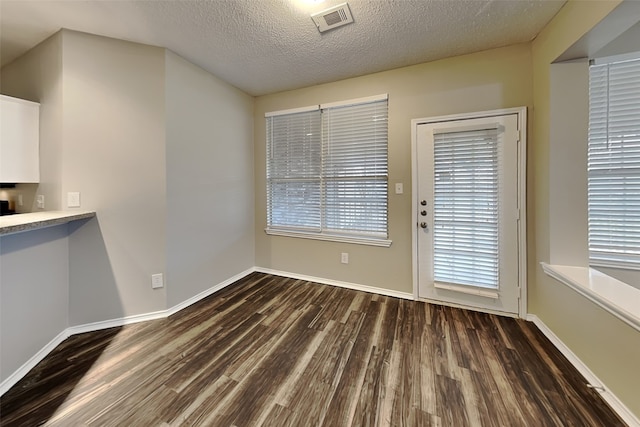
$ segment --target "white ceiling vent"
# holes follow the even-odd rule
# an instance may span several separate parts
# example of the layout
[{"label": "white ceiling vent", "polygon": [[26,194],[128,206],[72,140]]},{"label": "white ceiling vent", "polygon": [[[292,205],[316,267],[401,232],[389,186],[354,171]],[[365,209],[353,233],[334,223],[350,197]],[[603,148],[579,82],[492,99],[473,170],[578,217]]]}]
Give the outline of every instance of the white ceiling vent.
[{"label": "white ceiling vent", "polygon": [[349,7],[347,3],[344,3],[311,15],[311,17],[321,33],[347,24],[354,22]]}]

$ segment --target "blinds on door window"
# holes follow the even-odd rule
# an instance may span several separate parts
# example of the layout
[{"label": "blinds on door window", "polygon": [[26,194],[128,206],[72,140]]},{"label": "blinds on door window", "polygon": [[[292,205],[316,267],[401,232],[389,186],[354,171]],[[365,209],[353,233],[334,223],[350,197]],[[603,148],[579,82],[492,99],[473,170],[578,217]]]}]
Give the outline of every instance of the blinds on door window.
[{"label": "blinds on door window", "polygon": [[434,279],[438,282],[477,286],[496,289],[498,285],[499,247],[499,160],[498,129],[478,129],[434,134],[434,180],[433,257]]},{"label": "blinds on door window", "polygon": [[629,268],[640,268],[640,59],[622,62],[590,66],[589,95],[590,99],[588,153],[588,211],[590,264],[595,265]]},{"label": "blinds on door window", "polygon": [[383,240],[387,238],[387,95],[360,100],[325,105],[301,111],[297,110],[271,113],[267,114],[267,232],[293,231],[326,236],[345,236],[356,238]]}]

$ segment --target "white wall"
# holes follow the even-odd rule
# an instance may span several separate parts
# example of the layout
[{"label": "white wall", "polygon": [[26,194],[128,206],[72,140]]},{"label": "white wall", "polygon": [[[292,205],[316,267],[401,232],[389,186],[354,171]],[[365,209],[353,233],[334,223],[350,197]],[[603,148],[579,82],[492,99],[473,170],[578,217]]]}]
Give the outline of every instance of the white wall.
[{"label": "white wall", "polygon": [[587,180],[587,149],[589,114],[589,82],[588,61],[585,59],[568,62],[550,64],[550,120],[549,191],[550,263],[554,264],[587,267],[589,262],[588,257]]},{"label": "white wall", "polygon": [[253,146],[253,98],[171,52],[166,50],[166,115],[167,225],[167,279],[168,307],[173,306],[249,268],[254,265]]},{"label": "white wall", "polygon": [[599,58],[605,58],[609,56],[622,55],[627,55],[630,53],[638,53],[640,56],[640,21],[627,30],[617,38],[594,54],[593,56]]},{"label": "white wall", "polygon": [[67,224],[36,231],[0,237],[0,383],[21,366],[67,327],[68,305],[68,276],[69,272]]}]

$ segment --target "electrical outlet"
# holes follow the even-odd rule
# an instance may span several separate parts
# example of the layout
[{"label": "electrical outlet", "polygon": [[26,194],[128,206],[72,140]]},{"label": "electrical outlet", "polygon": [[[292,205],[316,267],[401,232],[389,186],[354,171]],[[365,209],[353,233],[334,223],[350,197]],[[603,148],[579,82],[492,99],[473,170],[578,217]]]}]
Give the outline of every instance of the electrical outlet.
[{"label": "electrical outlet", "polygon": [[163,274],[161,273],[157,273],[159,274],[154,274],[151,276],[152,286],[153,289],[161,288],[164,286],[163,281]]},{"label": "electrical outlet", "polygon": [[78,192],[68,192],[67,195],[67,205],[69,208],[76,207],[80,207],[80,193]]},{"label": "electrical outlet", "polygon": [[23,200],[23,196],[22,194],[18,194],[18,206],[22,207],[24,203]]},{"label": "electrical outlet", "polygon": [[349,254],[347,253],[341,253],[341,263],[346,264],[350,263],[349,262]]},{"label": "electrical outlet", "polygon": [[37,195],[36,198],[36,205],[38,209],[44,209],[45,207],[45,199],[44,195]]}]

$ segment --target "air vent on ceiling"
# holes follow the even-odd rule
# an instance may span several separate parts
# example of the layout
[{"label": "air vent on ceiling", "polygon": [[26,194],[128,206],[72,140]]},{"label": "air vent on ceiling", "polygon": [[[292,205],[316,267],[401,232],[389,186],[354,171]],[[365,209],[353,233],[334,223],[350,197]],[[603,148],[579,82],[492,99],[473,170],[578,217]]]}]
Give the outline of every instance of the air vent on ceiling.
[{"label": "air vent on ceiling", "polygon": [[318,29],[321,33],[333,29],[353,22],[353,18],[347,3],[344,3],[311,15],[312,18]]}]

